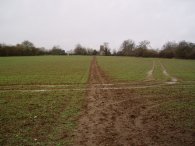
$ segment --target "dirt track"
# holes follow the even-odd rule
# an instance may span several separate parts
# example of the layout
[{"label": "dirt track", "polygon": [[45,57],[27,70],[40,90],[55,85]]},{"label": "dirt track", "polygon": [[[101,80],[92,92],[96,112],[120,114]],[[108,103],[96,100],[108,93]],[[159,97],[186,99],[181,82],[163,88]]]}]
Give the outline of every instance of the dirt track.
[{"label": "dirt track", "polygon": [[[175,145],[181,145],[183,140],[185,143],[185,138],[177,141],[169,137],[164,141],[159,140],[159,137],[155,135],[158,134],[159,130],[155,131],[155,127],[152,125],[158,125],[159,121],[155,121],[151,122],[148,119],[144,121],[144,119],[148,112],[169,101],[160,99],[158,100],[149,100],[149,99],[134,93],[133,90],[126,90],[122,89],[116,90],[100,90],[98,87],[97,89],[95,84],[105,84],[110,83],[109,79],[100,68],[97,63],[95,58],[93,58],[90,69],[89,84],[89,88],[92,90],[88,90],[86,94],[86,106],[79,120],[79,124],[78,128],[75,133],[75,146],[129,146],[164,145],[170,145],[170,142]],[[193,145],[189,141],[188,145]]]}]

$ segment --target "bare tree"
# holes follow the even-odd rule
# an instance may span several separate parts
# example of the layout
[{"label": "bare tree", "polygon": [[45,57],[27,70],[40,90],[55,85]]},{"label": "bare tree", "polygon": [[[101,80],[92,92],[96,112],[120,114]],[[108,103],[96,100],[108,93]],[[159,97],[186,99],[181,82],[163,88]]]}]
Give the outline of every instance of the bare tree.
[{"label": "bare tree", "polygon": [[104,55],[107,56],[111,55],[110,48],[109,47],[109,43],[106,42],[102,45],[100,45],[100,52],[99,50],[100,55]]},{"label": "bare tree", "polygon": [[77,55],[87,55],[87,50],[79,44],[77,44],[74,50],[74,54]]},{"label": "bare tree", "polygon": [[133,52],[135,48],[135,42],[134,41],[129,39],[130,40],[125,40],[122,44],[120,48],[121,49],[121,53],[126,56],[132,56],[133,54]]},{"label": "bare tree", "polygon": [[35,48],[34,44],[31,42],[27,40],[23,41],[20,45],[21,47],[26,48]]}]

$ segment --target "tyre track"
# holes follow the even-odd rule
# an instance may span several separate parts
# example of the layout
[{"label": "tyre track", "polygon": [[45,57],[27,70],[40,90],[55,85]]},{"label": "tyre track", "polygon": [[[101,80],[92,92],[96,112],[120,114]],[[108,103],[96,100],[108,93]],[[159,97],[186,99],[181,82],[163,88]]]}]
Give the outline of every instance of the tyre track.
[{"label": "tyre track", "polygon": [[[98,65],[95,56],[91,63],[90,69],[90,73],[88,81],[88,88],[91,89],[86,91],[86,106],[79,120],[78,128],[75,132],[73,145],[78,146],[134,146],[160,145],[154,141],[147,129],[148,125],[153,126],[148,123],[144,123],[146,115],[152,110],[165,103],[164,100],[166,99],[151,100],[148,98],[146,98],[142,95],[134,94],[132,89],[131,91],[129,87],[128,89],[124,83],[124,87],[120,88],[122,84],[117,87],[107,87],[113,85]],[[150,87],[158,87],[167,84],[162,82],[162,84]],[[152,73],[154,69],[155,63],[153,61]],[[141,89],[141,85],[136,87]],[[116,88],[118,90],[111,90]]]},{"label": "tyre track", "polygon": [[160,64],[163,71],[163,74],[167,77],[171,79],[170,83],[169,81],[168,83],[170,84],[174,84],[178,81],[177,78],[174,77],[169,74],[166,69],[164,65],[159,61]]},{"label": "tyre track", "polygon": [[117,135],[115,131],[112,127],[112,116],[113,112],[103,111],[97,109],[99,109],[104,108],[105,104],[109,102],[111,100],[110,98],[113,94],[114,93],[109,90],[107,90],[103,91],[97,88],[94,84],[104,84],[109,82],[109,80],[104,74],[99,67],[96,61],[96,58],[94,57],[91,63],[90,70],[89,81],[88,79],[90,89],[92,89],[87,92],[87,106],[85,110],[79,121],[79,125],[75,136],[75,144],[73,145],[78,145],[80,146],[85,145],[89,146],[96,145],[106,145],[112,143],[113,145],[114,137]]},{"label": "tyre track", "polygon": [[153,74],[155,66],[155,61],[153,61],[152,68],[153,69],[149,70],[147,74],[146,81],[149,81],[154,80]]}]

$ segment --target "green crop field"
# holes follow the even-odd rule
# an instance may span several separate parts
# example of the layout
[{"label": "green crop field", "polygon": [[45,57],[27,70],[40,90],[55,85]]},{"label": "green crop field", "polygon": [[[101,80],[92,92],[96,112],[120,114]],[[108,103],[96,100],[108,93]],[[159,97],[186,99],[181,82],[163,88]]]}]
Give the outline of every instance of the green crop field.
[{"label": "green crop field", "polygon": [[72,143],[71,134],[75,127],[75,117],[79,114],[79,110],[82,104],[82,97],[83,93],[79,91],[71,92],[66,91],[36,92],[22,92],[11,91],[7,92],[0,93],[0,112],[1,110],[0,119],[0,144],[3,145],[64,145]]},{"label": "green crop field", "polygon": [[154,69],[153,73],[154,79],[160,81],[169,80],[169,77],[168,77],[163,74],[163,70],[161,66],[162,63],[169,75],[178,78],[178,80],[189,81],[194,81],[195,79],[195,61],[193,60],[170,59],[149,58],[145,58],[127,57],[98,57],[98,61],[100,65],[114,80],[121,81],[142,81],[146,79],[147,77],[147,73],[152,69],[153,63],[154,61]]},{"label": "green crop field", "polygon": [[[109,57],[98,57],[99,64],[109,75],[115,82],[122,81],[127,81],[130,83],[133,81],[141,81],[141,84],[144,85],[147,78],[147,74],[149,70],[151,70],[154,61],[154,68],[152,74],[153,78],[149,82],[155,82],[166,83],[162,86],[156,86],[151,88],[137,89],[131,89],[133,94],[138,97],[142,97],[142,100],[146,102],[149,101],[149,103],[154,103],[159,106],[155,107],[148,113],[147,117],[143,118],[145,123],[149,123],[154,125],[148,128],[146,124],[147,132],[152,134],[150,135],[154,137],[159,136],[156,140],[155,138],[154,141],[159,143],[165,141],[169,141],[167,137],[163,135],[164,129],[178,130],[185,131],[189,131],[193,134],[195,131],[195,81],[194,83],[195,75],[195,61],[193,60],[169,59],[149,58]],[[173,77],[177,81],[170,84],[169,83]],[[175,139],[179,137],[172,135]],[[183,141],[186,140],[184,135]],[[166,69],[166,73],[162,72]],[[172,129],[168,127],[172,125]],[[167,145],[172,145],[171,142]],[[189,143],[190,146],[192,143]]]},{"label": "green crop field", "polygon": [[87,81],[90,62],[91,57],[73,56],[62,57],[56,56],[42,56],[40,57],[6,57],[0,58],[0,84],[2,85],[15,84],[55,84],[76,83],[84,83]]},{"label": "green crop field", "polygon": [[[38,56],[36,57],[4,57],[0,58],[0,145],[73,145],[75,138],[73,134],[77,128],[79,115],[87,103],[86,99],[87,93],[91,90],[88,82],[88,78],[90,74],[90,65],[93,57],[88,56]],[[155,129],[161,138],[152,139],[156,142],[166,141],[167,136],[162,136],[163,127],[169,129],[172,125],[172,130],[177,129],[185,131],[184,133],[189,131],[193,134],[195,131],[194,123],[195,119],[195,60],[168,59],[150,58],[120,57],[112,57],[98,56],[96,58],[98,65],[106,75],[110,78],[114,88],[110,85],[110,89],[99,85],[99,87],[109,90],[116,90],[120,87],[119,91],[125,91],[123,95],[116,92],[116,97],[109,97],[109,95],[115,96],[115,92],[106,94],[107,97],[116,100],[124,98],[127,100],[133,96],[132,102],[136,105],[134,109],[130,109],[131,112],[135,110],[135,114],[130,117],[136,117],[139,110],[137,104],[144,108],[153,110],[148,111],[148,115],[142,118],[145,124],[146,130],[156,137]],[[158,127],[158,129],[152,126],[148,126],[147,123],[152,123]],[[98,96],[94,101],[102,99]],[[132,107],[128,105],[125,109]],[[163,123],[165,127],[159,126]],[[98,84],[93,86],[98,88]],[[107,102],[99,102],[103,103],[110,104]],[[116,83],[125,83],[120,85]]]},{"label": "green crop field", "polygon": [[124,81],[137,81],[144,80],[147,75],[147,73],[152,67],[153,61],[154,60],[149,58],[143,59],[141,59],[133,57],[98,57],[98,61],[100,66],[114,79],[116,79]]},{"label": "green crop field", "polygon": [[[83,91],[59,90],[59,88],[64,88],[63,84],[80,84],[79,87],[85,87],[84,83],[87,83],[91,57],[73,56],[43,56],[39,57],[6,57],[0,58],[0,113],[0,145],[66,145],[72,142],[71,134],[75,126],[75,118],[78,114],[83,101]],[[48,92],[42,92],[47,88]],[[6,91],[1,91],[6,87]],[[44,90],[40,89],[44,87]]]},{"label": "green crop field", "polygon": [[161,61],[165,66],[168,72],[172,75],[176,77],[180,80],[187,81],[195,81],[195,60],[189,60],[173,59],[161,59]]}]

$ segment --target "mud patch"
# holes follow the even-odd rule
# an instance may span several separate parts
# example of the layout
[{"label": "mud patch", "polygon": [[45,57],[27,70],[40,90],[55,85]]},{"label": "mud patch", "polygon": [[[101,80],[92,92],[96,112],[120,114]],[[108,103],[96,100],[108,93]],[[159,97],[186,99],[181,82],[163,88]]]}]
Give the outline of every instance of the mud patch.
[{"label": "mud patch", "polygon": [[[155,125],[158,125],[164,124],[160,120],[156,120],[156,116],[151,117],[151,113],[157,109],[162,104],[166,102],[167,98],[160,95],[159,94],[160,98],[154,97],[151,90],[151,95],[146,96],[142,93],[142,89],[146,87],[152,87],[155,91],[155,87],[166,86],[171,86],[164,83],[144,86],[143,84],[132,85],[124,84],[117,85],[112,83],[110,79],[105,74],[97,64],[96,58],[93,58],[91,65],[88,90],[86,92],[86,105],[80,117],[78,127],[75,133],[74,138],[75,140],[73,145],[86,146],[107,146],[105,145],[114,146],[119,146],[126,145],[124,146],[153,145],[169,145],[170,138],[167,137],[164,139],[160,137],[160,133],[153,132],[151,131],[159,128]],[[157,132],[165,132],[170,133],[171,131],[165,129]],[[135,92],[132,88],[136,88],[136,90],[139,90],[139,93]],[[177,137],[172,138],[176,141]],[[151,121],[155,120],[155,124]],[[181,143],[173,143],[178,145]],[[145,118],[150,117],[149,120]],[[158,115],[156,111],[154,113]]]}]

